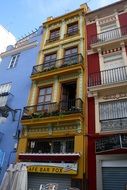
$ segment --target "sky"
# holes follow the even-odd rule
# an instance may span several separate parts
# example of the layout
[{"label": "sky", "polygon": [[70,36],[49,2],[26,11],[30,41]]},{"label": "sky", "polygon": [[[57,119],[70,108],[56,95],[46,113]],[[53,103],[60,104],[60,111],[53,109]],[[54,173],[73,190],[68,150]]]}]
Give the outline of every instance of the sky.
[{"label": "sky", "polygon": [[17,38],[17,40],[30,33],[40,26],[45,20],[46,22],[47,17],[52,16],[54,17],[62,15],[71,11],[79,8],[81,4],[88,2],[88,5],[92,11],[103,6],[119,1],[120,0],[1,0],[0,5],[0,24],[2,25],[9,31]]}]

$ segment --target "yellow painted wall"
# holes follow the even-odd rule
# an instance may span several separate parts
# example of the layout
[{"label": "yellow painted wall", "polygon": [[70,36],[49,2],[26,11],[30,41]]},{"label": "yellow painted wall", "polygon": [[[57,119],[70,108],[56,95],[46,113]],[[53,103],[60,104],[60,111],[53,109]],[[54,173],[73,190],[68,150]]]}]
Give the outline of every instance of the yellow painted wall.
[{"label": "yellow painted wall", "polygon": [[18,155],[21,153],[25,153],[26,151],[27,145],[27,141],[28,141],[27,137],[22,138],[24,137],[20,138],[19,140],[17,154],[17,162],[18,160]]},{"label": "yellow painted wall", "polygon": [[82,179],[83,178],[83,174],[84,162],[84,150],[83,152],[84,148],[84,140],[83,135],[77,135],[79,136],[75,136],[75,141],[74,148],[75,146],[74,151],[75,152],[79,152],[81,156],[80,157],[78,164],[78,176],[77,174],[75,178],[79,178]]}]

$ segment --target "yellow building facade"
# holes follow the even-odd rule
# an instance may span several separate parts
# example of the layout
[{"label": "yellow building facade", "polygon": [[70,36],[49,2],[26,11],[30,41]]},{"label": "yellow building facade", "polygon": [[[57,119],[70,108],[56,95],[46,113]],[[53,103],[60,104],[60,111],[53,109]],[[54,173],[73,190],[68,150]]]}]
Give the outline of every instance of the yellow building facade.
[{"label": "yellow building facade", "polygon": [[52,183],[57,185],[59,190],[75,187],[80,189],[84,189],[84,185],[86,181],[86,156],[87,152],[86,147],[85,138],[87,118],[86,111],[86,49],[85,44],[86,44],[85,21],[84,16],[87,11],[87,4],[82,4],[79,9],[62,16],[54,18],[50,17],[47,20],[43,25],[44,31],[43,29],[42,41],[38,57],[37,63],[33,68],[31,76],[32,84],[28,100],[28,104],[24,109],[24,110],[21,122],[23,126],[23,130],[19,142],[17,157],[18,161],[26,163],[28,168],[28,189],[37,189],[46,184]]}]

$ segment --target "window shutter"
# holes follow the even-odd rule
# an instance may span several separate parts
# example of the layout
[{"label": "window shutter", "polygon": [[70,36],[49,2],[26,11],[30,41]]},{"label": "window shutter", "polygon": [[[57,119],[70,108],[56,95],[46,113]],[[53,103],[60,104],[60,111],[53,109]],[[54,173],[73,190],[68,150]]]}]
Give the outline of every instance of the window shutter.
[{"label": "window shutter", "polygon": [[99,108],[100,121],[102,120],[106,120],[120,118],[126,118],[127,116],[127,100],[119,100],[121,101],[116,101],[110,102],[100,103]]}]

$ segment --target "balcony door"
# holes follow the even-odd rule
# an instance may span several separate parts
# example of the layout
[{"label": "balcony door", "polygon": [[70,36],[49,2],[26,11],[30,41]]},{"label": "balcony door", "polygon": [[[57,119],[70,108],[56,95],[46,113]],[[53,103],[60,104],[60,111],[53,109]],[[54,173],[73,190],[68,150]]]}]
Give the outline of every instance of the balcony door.
[{"label": "balcony door", "polygon": [[39,111],[48,112],[50,108],[50,106],[52,95],[52,87],[47,87],[39,89],[38,103],[37,107],[37,111]]},{"label": "balcony door", "polygon": [[124,60],[122,54],[122,52],[117,52],[119,53],[115,53],[103,56],[103,71],[101,73],[101,78],[102,84],[114,83],[117,82],[125,80],[127,80],[127,71],[125,66],[124,65]]},{"label": "balcony door", "polygon": [[71,82],[73,83],[66,83],[62,84],[61,99],[61,109],[64,111],[68,111],[74,107],[75,106],[76,92],[76,82]]},{"label": "balcony door", "polygon": [[78,47],[73,47],[65,50],[65,54],[64,65],[69,65],[78,63],[78,55],[77,57],[78,53]]},{"label": "balcony door", "polygon": [[111,22],[103,24],[100,25],[100,31],[99,38],[101,42],[104,42],[115,39],[120,38],[121,34],[121,32],[119,28],[118,29],[116,21],[112,21],[114,22]]},{"label": "balcony door", "polygon": [[56,60],[57,55],[56,52],[51,54],[45,55],[44,60],[43,68],[46,69],[48,69],[55,66]]}]

